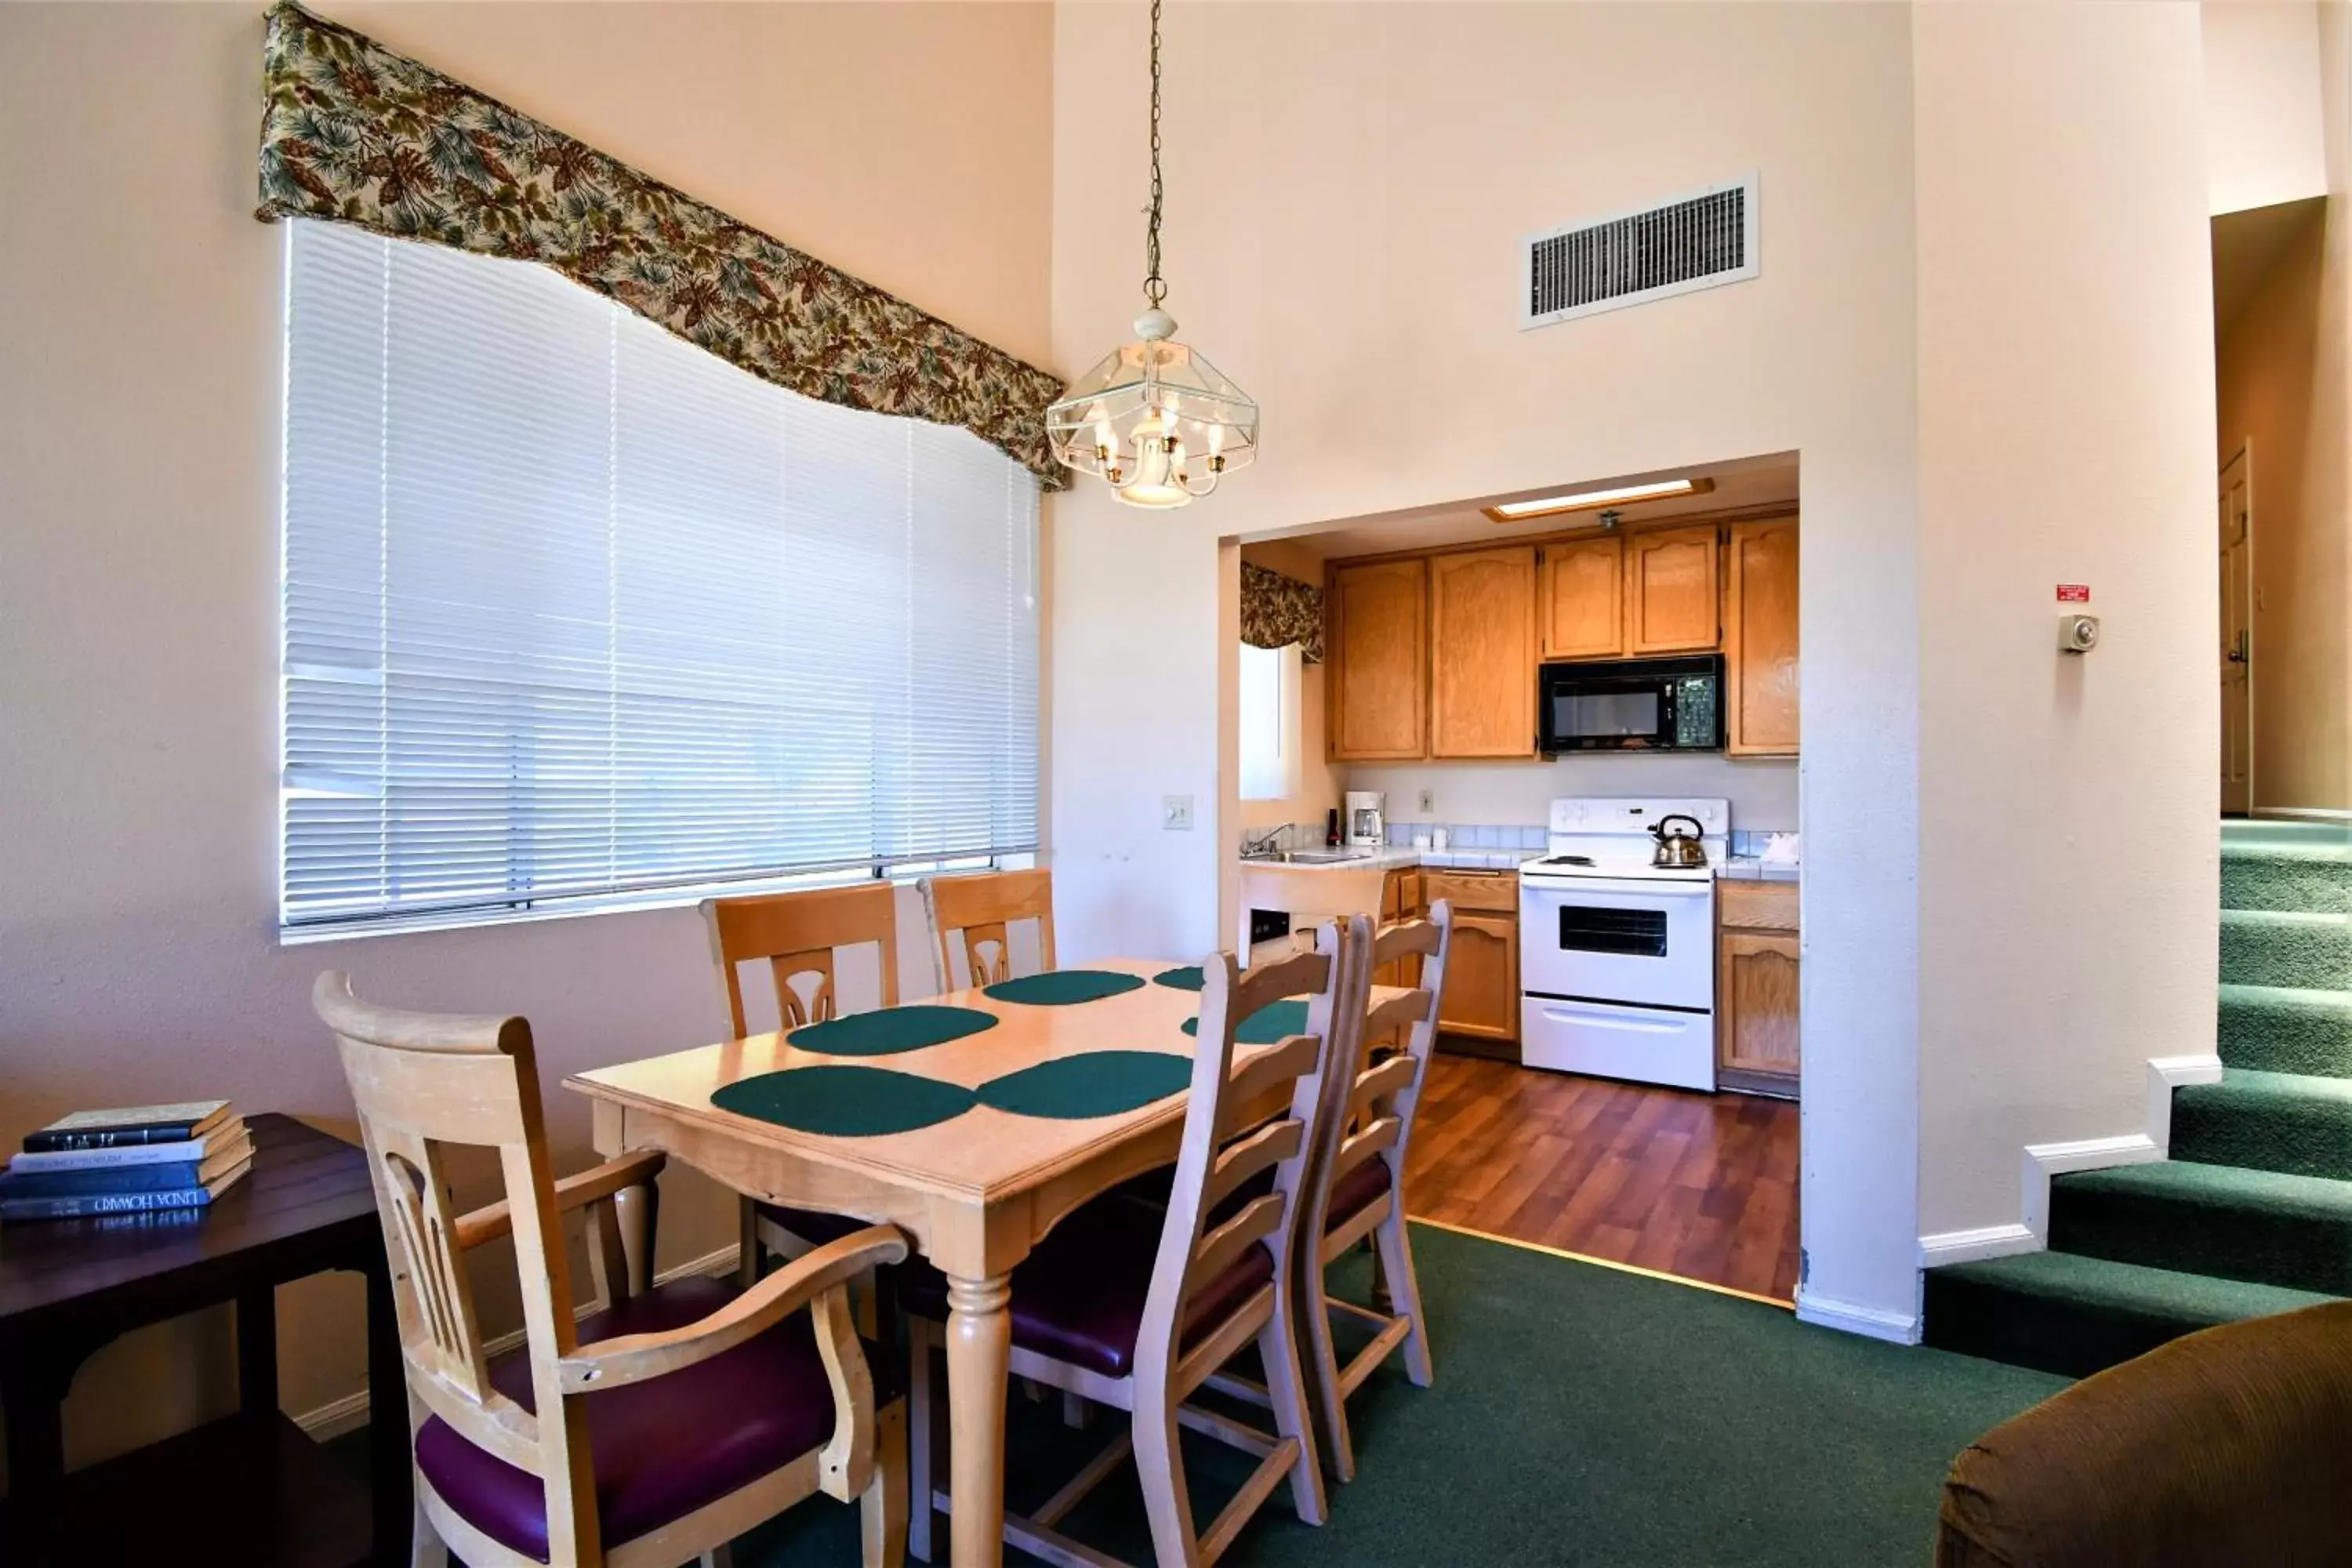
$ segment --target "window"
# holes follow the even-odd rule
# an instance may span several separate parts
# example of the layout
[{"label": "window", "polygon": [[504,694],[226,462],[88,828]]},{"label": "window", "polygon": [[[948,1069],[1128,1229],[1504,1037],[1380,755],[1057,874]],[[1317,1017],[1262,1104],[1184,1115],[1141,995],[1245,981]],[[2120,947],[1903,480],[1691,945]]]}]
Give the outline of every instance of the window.
[{"label": "window", "polygon": [[814,403],[759,380],[548,269],[298,220],[289,228],[286,402],[282,921],[290,929],[602,905],[725,885],[1031,852],[1037,838],[1037,483],[1024,468],[968,431]]},{"label": "window", "polygon": [[1239,721],[1240,797],[1245,800],[1279,800],[1296,795],[1301,787],[1300,702],[1302,652],[1297,644],[1269,649],[1244,644],[1241,650],[1238,709]]}]

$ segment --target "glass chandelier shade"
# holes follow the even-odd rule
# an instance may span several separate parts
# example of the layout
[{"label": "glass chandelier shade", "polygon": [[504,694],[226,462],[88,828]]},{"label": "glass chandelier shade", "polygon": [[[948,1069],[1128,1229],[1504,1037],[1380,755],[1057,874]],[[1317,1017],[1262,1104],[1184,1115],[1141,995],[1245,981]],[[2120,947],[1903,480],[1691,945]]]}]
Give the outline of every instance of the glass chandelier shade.
[{"label": "glass chandelier shade", "polygon": [[1155,306],[1137,319],[1138,340],[1120,346],[1076,381],[1047,412],[1048,435],[1058,459],[1076,470],[1101,478],[1126,503],[1150,508],[1176,508],[1213,491],[1223,474],[1248,465],[1255,456],[1258,438],[1258,405],[1195,350],[1171,339],[1175,322]]},{"label": "glass chandelier shade", "polygon": [[1160,271],[1162,210],[1160,112],[1160,0],[1152,0],[1150,15],[1150,196],[1148,213],[1144,294],[1148,307],[1134,321],[1137,339],[1114,351],[1070,385],[1047,410],[1048,440],[1060,462],[1108,482],[1118,500],[1144,508],[1171,509],[1213,492],[1223,474],[1247,465],[1255,457],[1260,422],[1258,405],[1191,346],[1173,341],[1177,323],[1161,307],[1167,288]]}]

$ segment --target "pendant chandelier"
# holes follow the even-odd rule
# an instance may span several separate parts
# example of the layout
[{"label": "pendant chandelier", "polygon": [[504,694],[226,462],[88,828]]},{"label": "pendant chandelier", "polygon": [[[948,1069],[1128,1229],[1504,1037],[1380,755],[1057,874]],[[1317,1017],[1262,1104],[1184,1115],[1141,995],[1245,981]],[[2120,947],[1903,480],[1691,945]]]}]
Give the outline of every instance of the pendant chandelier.
[{"label": "pendant chandelier", "polygon": [[1161,308],[1167,289],[1160,273],[1161,184],[1160,159],[1160,0],[1152,0],[1150,16],[1150,184],[1143,292],[1148,307],[1133,322],[1138,340],[1115,350],[1074,383],[1047,411],[1048,436],[1058,460],[1076,470],[1101,477],[1122,502],[1145,508],[1173,509],[1213,491],[1223,475],[1253,460],[1258,436],[1258,405],[1191,347],[1172,340],[1178,323]]}]

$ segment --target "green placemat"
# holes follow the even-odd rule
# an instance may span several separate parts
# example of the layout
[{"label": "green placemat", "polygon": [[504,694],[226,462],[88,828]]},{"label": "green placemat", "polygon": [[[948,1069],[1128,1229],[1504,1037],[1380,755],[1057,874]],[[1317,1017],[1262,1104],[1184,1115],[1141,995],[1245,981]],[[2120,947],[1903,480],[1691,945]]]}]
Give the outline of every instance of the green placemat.
[{"label": "green placemat", "polygon": [[987,1030],[1000,1022],[995,1016],[979,1010],[932,1005],[913,1005],[848,1016],[801,1027],[785,1036],[791,1045],[808,1051],[842,1056],[880,1056],[922,1048]]},{"label": "green placemat", "polygon": [[[1240,1022],[1235,1033],[1236,1042],[1244,1044],[1273,1044],[1291,1036],[1307,1033],[1309,1003],[1302,999],[1278,1001],[1267,1005]],[[1186,1020],[1181,1026],[1186,1034],[1198,1036],[1198,1016]]]},{"label": "green placemat", "polygon": [[1152,977],[1154,984],[1171,988],[1198,992],[1204,987],[1204,975],[1201,965],[1192,965],[1167,970]]},{"label": "green placemat", "polygon": [[1138,1109],[1187,1088],[1193,1066],[1188,1057],[1150,1051],[1104,1050],[1057,1058],[982,1083],[975,1092],[981,1102],[1004,1111],[1042,1118],[1079,1119],[1118,1114]]},{"label": "green placemat", "polygon": [[724,1086],[712,1095],[712,1103],[719,1109],[805,1132],[830,1136],[860,1137],[907,1131],[950,1120],[971,1109],[977,1100],[971,1089],[910,1073],[866,1067],[827,1065],[770,1072]]},{"label": "green placemat", "polygon": [[1012,980],[985,987],[983,994],[996,1001],[1038,1005],[1059,1005],[1087,1002],[1140,988],[1145,983],[1140,976],[1110,971],[1079,969],[1055,971]]}]

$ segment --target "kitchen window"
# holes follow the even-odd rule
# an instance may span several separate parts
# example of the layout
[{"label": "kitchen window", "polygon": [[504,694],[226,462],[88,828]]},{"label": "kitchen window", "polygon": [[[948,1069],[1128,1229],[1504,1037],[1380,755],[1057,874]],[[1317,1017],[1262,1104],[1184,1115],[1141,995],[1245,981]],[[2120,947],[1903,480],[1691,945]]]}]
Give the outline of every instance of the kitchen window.
[{"label": "kitchen window", "polygon": [[1303,651],[1297,643],[1271,649],[1244,644],[1241,647],[1238,700],[1240,798],[1246,800],[1281,800],[1297,795],[1302,777],[1300,695]]},{"label": "kitchen window", "polygon": [[287,225],[281,924],[289,931],[509,918],[1023,856],[1037,848],[1038,490],[1032,474],[966,430],[820,404],[764,383],[546,268],[297,220]]}]

